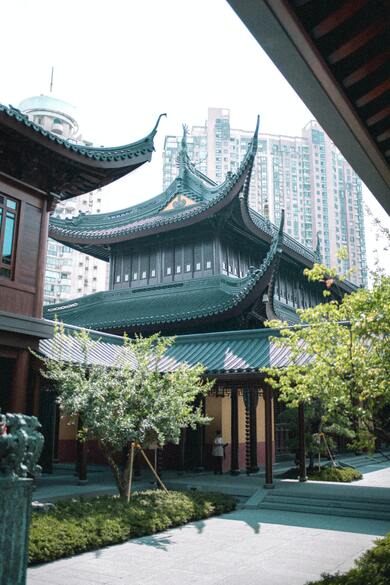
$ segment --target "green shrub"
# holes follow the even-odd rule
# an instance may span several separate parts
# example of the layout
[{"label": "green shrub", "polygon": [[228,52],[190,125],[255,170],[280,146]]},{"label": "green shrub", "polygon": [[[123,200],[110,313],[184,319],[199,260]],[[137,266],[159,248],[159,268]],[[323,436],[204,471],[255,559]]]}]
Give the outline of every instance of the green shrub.
[{"label": "green shrub", "polygon": [[236,504],[235,498],[217,493],[195,492],[178,492],[147,491],[136,493],[129,504],[116,497],[105,496],[86,499],[80,498],[58,502],[48,513],[33,512],[30,531],[29,550],[29,564],[42,563],[127,540],[131,538],[148,535],[189,522],[232,511]]},{"label": "green shrub", "polygon": [[309,479],[321,481],[344,482],[349,482],[357,480],[362,479],[362,475],[359,471],[354,468],[350,467],[333,467],[322,467],[320,472],[310,473],[309,475]]},{"label": "green shrub", "polygon": [[355,562],[355,567],[345,574],[338,573],[334,575],[324,574],[319,581],[307,583],[307,585],[388,585],[390,582],[390,532],[386,537],[376,541],[376,545],[365,553]]},{"label": "green shrub", "polygon": [[[362,479],[362,474],[357,469],[350,467],[335,467],[328,466],[322,467],[320,471],[312,471],[308,469],[307,474],[309,480],[339,482],[349,482]],[[299,468],[291,468],[279,476],[283,478],[297,479],[299,475]]]}]

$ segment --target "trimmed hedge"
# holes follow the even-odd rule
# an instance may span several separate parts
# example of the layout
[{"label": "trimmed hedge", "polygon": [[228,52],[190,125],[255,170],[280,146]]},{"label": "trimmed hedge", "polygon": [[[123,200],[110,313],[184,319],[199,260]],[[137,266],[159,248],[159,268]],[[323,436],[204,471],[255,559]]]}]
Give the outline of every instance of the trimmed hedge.
[{"label": "trimmed hedge", "polygon": [[[342,467],[324,466],[319,472],[318,470],[314,471],[307,470],[307,475],[309,480],[320,481],[343,482],[350,482],[362,479],[362,474],[357,469],[350,467]],[[279,476],[279,477],[291,479],[297,479],[299,475],[299,468],[291,468]]]},{"label": "trimmed hedge", "polygon": [[86,499],[80,498],[58,502],[48,513],[33,512],[31,521],[29,545],[29,563],[34,564],[47,562],[109,545],[123,542],[131,538],[149,535],[190,522],[233,511],[236,505],[235,498],[217,493],[195,492],[179,492],[145,491],[134,494],[129,504],[116,497],[105,496]]},{"label": "trimmed hedge", "polygon": [[324,574],[319,581],[307,583],[306,585],[389,585],[390,581],[390,532],[386,537],[376,541],[376,545],[365,553],[355,563],[355,567],[345,574],[338,573],[334,575]]}]

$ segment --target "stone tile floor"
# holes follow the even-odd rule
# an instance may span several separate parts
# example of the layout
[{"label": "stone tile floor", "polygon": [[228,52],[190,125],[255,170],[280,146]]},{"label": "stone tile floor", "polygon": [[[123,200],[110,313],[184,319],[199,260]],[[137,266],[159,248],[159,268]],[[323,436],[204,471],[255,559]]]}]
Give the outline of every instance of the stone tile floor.
[{"label": "stone tile floor", "polygon": [[[125,585],[302,585],[311,579],[316,579],[324,572],[344,571],[351,567],[355,558],[371,546],[376,535],[384,534],[390,527],[383,522],[342,518],[328,518],[317,515],[313,526],[311,515],[255,510],[240,510],[227,515],[189,524],[181,528],[171,530],[152,536],[135,539],[129,542],[29,569],[27,585],[90,585],[94,584]],[[299,516],[298,525],[289,525],[298,519],[293,516]],[[360,533],[353,532],[359,526]]]},{"label": "stone tile floor", "polygon": [[[353,561],[371,546],[376,537],[390,531],[390,524],[383,521],[256,509],[239,509],[234,513],[194,523],[158,534],[29,569],[27,585],[204,585],[304,585],[308,580],[317,579],[324,572],[346,571],[353,565]],[[209,476],[209,474],[180,478],[171,476],[176,488],[181,483],[183,488],[190,481],[199,489],[212,486],[221,491],[242,491],[244,496],[258,490],[263,480],[261,475],[249,478],[241,476],[242,487],[238,489],[238,478]],[[372,490],[373,494],[390,487],[390,464],[380,464],[364,468],[364,479],[359,482],[361,489]],[[54,478],[42,483],[37,492],[44,495],[43,500],[50,500],[52,495],[61,497],[79,494],[74,480],[69,478],[65,491]],[[104,492],[109,485],[109,480],[100,481],[103,475],[96,474],[89,487],[84,486],[85,490],[93,491],[96,486]],[[288,482],[281,482],[284,489],[289,489]],[[150,484],[144,477],[145,486]]]}]

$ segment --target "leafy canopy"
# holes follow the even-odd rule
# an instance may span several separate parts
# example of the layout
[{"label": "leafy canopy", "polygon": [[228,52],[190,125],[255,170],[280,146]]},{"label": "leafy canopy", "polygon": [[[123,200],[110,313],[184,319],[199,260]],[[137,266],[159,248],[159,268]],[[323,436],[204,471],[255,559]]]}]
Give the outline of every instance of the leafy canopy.
[{"label": "leafy canopy", "polygon": [[[71,417],[82,415],[84,437],[94,437],[107,450],[120,450],[133,441],[144,447],[155,441],[161,446],[168,442],[179,443],[181,428],[207,423],[209,419],[202,414],[200,408],[194,408],[194,401],[198,396],[207,394],[213,383],[202,379],[203,369],[200,365],[190,367],[184,363],[180,364],[172,371],[163,375],[160,370],[161,360],[174,339],[161,339],[157,334],[147,338],[137,337],[134,341],[124,336],[123,347],[117,346],[117,355],[111,367],[105,367],[96,364],[97,342],[92,340],[85,329],[72,336],[66,335],[62,325],[57,325],[53,343],[55,359],[43,358],[43,375],[53,381],[58,392],[58,402],[63,413]],[[80,363],[69,362],[69,348],[72,343],[80,354]]]},{"label": "leafy canopy", "polygon": [[[301,323],[290,328],[286,322],[270,321],[266,325],[280,329],[280,336],[273,339],[275,344],[286,348],[290,353],[290,366],[282,370],[269,368],[265,370],[272,386],[280,392],[280,399],[295,407],[301,402],[308,404],[319,399],[324,409],[324,423],[333,419],[341,420],[354,431],[356,444],[369,445],[375,435],[384,437],[387,432],[379,422],[378,412],[390,406],[390,277],[378,274],[371,291],[363,288],[343,297],[341,301],[331,300],[311,308],[297,310]],[[323,270],[317,267],[314,278],[318,280]]]}]

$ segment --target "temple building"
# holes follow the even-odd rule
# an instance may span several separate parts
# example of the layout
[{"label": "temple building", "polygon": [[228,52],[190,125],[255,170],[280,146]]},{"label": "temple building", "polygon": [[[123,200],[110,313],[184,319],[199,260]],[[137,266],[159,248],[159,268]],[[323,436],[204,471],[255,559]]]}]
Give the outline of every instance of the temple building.
[{"label": "temple building", "polygon": [[129,173],[151,159],[154,148],[153,141],[158,125],[142,140],[117,148],[96,148],[72,143],[38,125],[17,109],[0,105],[0,351],[0,408],[4,411],[40,414],[40,384],[39,363],[35,368],[29,348],[38,350],[40,340],[50,338],[53,333],[53,324],[42,318],[49,213],[53,211],[57,203],[100,188]]},{"label": "temple building", "polygon": [[[103,340],[109,344],[113,335],[161,332],[165,335],[177,335],[171,357],[175,362],[204,363],[208,376],[216,379],[215,391],[203,401],[203,409],[214,419],[208,428],[186,433],[184,465],[190,468],[208,466],[214,431],[220,427],[231,449],[223,467],[235,472],[246,467],[248,473],[257,470],[274,451],[271,397],[259,372],[260,365],[286,365],[285,355],[270,361],[272,353],[268,330],[263,329],[265,320],[278,318],[293,324],[299,321],[295,309],[315,305],[323,300],[321,283],[309,283],[302,271],[319,259],[319,253],[300,244],[283,231],[284,213],[277,227],[249,207],[249,188],[258,142],[258,123],[244,158],[235,173],[229,173],[219,186],[194,167],[187,153],[187,131],[185,127],[178,162],[179,174],[163,193],[145,202],[116,212],[65,219],[51,217],[49,231],[50,237],[68,246],[110,263],[110,290],[46,307],[45,314],[48,319],[58,318],[66,324],[104,332]],[[74,436],[69,436],[69,427],[60,429],[59,456],[68,457]],[[181,457],[168,449],[165,454],[168,463],[176,465]],[[343,284],[343,292],[353,289],[350,285]]]}]

